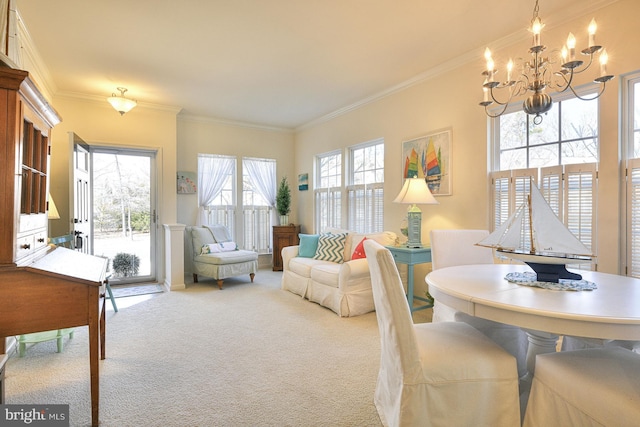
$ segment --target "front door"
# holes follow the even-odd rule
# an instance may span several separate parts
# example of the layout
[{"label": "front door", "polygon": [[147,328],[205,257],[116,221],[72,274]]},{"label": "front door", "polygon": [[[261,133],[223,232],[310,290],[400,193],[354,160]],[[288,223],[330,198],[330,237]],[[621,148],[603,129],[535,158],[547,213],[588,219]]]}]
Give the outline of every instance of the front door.
[{"label": "front door", "polygon": [[74,184],[73,193],[74,197],[73,216],[73,231],[75,238],[75,247],[78,251],[92,255],[92,243],[91,234],[92,230],[91,217],[91,208],[92,204],[91,191],[92,187],[91,182],[91,166],[89,145],[80,138],[74,133],[70,133],[70,138],[74,148],[73,153],[73,167],[74,173],[73,180]]}]

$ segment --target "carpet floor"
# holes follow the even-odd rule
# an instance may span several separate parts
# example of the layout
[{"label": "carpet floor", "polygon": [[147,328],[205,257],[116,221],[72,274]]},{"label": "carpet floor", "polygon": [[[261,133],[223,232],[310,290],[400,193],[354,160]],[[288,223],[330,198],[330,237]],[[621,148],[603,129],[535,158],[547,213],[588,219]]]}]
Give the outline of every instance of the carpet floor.
[{"label": "carpet floor", "polygon": [[[379,340],[375,312],[352,318],[340,318],[331,311],[280,289],[281,273],[260,269],[253,284],[243,277],[225,280],[225,287],[220,291],[213,280],[189,285],[184,290],[120,299],[131,301],[115,313],[112,309],[107,312],[106,360],[100,362],[100,423],[102,427],[146,426],[376,426],[381,424],[372,400],[379,364]],[[71,426],[90,426],[90,407],[88,345],[88,329],[77,327],[74,339],[66,339],[63,353],[55,353],[55,340],[29,347],[25,358],[12,353],[6,368],[6,403],[69,404]]]}]

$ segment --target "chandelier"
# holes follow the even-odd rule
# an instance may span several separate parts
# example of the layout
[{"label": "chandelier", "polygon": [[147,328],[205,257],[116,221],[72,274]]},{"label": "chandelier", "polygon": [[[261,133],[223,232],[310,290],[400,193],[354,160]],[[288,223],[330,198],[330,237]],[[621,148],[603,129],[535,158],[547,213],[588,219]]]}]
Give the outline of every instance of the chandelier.
[{"label": "chandelier", "polygon": [[[506,71],[506,79],[502,81],[496,81],[497,70],[493,61],[490,50],[486,48],[484,55],[486,62],[486,69],[481,73],[485,78],[483,85],[484,98],[480,105],[484,107],[487,115],[493,118],[500,116],[506,111],[508,105],[514,97],[529,94],[523,103],[523,110],[528,114],[534,116],[533,121],[536,125],[542,123],[542,115],[550,110],[552,106],[552,98],[544,91],[548,87],[558,92],[563,92],[569,89],[577,98],[586,101],[598,98],[605,90],[606,82],[612,79],[613,75],[607,75],[607,67],[608,55],[605,48],[596,44],[595,36],[597,25],[593,18],[588,27],[588,47],[580,51],[583,55],[588,57],[586,62],[576,58],[576,37],[570,32],[566,44],[561,51],[558,59],[552,59],[548,56],[543,56],[546,48],[541,42],[541,31],[544,25],[538,15],[539,9],[538,0],[536,0],[530,30],[533,35],[533,44],[529,49],[530,61],[522,61],[520,74],[516,80],[512,79],[514,63],[511,58],[507,64]],[[585,71],[590,68],[597,53],[600,65],[600,74],[593,80],[601,85],[596,95],[588,98],[579,96],[572,85],[574,76]],[[491,111],[487,108],[495,103],[502,107],[497,112]],[[560,61],[559,70],[554,70],[553,66]],[[551,53],[557,53],[556,49]],[[503,101],[497,98],[501,97]]]}]

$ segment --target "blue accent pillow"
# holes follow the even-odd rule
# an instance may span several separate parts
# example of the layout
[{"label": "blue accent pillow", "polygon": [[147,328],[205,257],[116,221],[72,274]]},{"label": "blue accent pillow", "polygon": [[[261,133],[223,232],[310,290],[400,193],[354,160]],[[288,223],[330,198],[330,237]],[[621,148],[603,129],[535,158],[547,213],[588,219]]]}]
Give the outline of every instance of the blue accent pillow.
[{"label": "blue accent pillow", "polygon": [[316,252],[318,246],[319,238],[319,234],[311,234],[313,235],[305,234],[299,234],[300,243],[298,256],[302,257],[313,258]]}]

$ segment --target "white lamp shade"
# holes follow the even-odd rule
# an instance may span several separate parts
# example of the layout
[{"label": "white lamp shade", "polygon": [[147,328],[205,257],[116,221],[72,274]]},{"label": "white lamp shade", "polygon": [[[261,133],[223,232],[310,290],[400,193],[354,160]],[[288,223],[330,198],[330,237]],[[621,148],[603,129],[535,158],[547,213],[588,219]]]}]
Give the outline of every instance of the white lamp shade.
[{"label": "white lamp shade", "polygon": [[60,219],[60,216],[54,201],[50,194],[48,196],[48,219]]},{"label": "white lamp shade", "polygon": [[106,99],[113,107],[117,111],[122,115],[123,115],[133,109],[137,104],[136,100],[129,99],[122,96],[113,96]]},{"label": "white lamp shade", "polygon": [[407,178],[400,192],[393,203],[414,204],[437,204],[439,203],[431,193],[424,178]]}]

